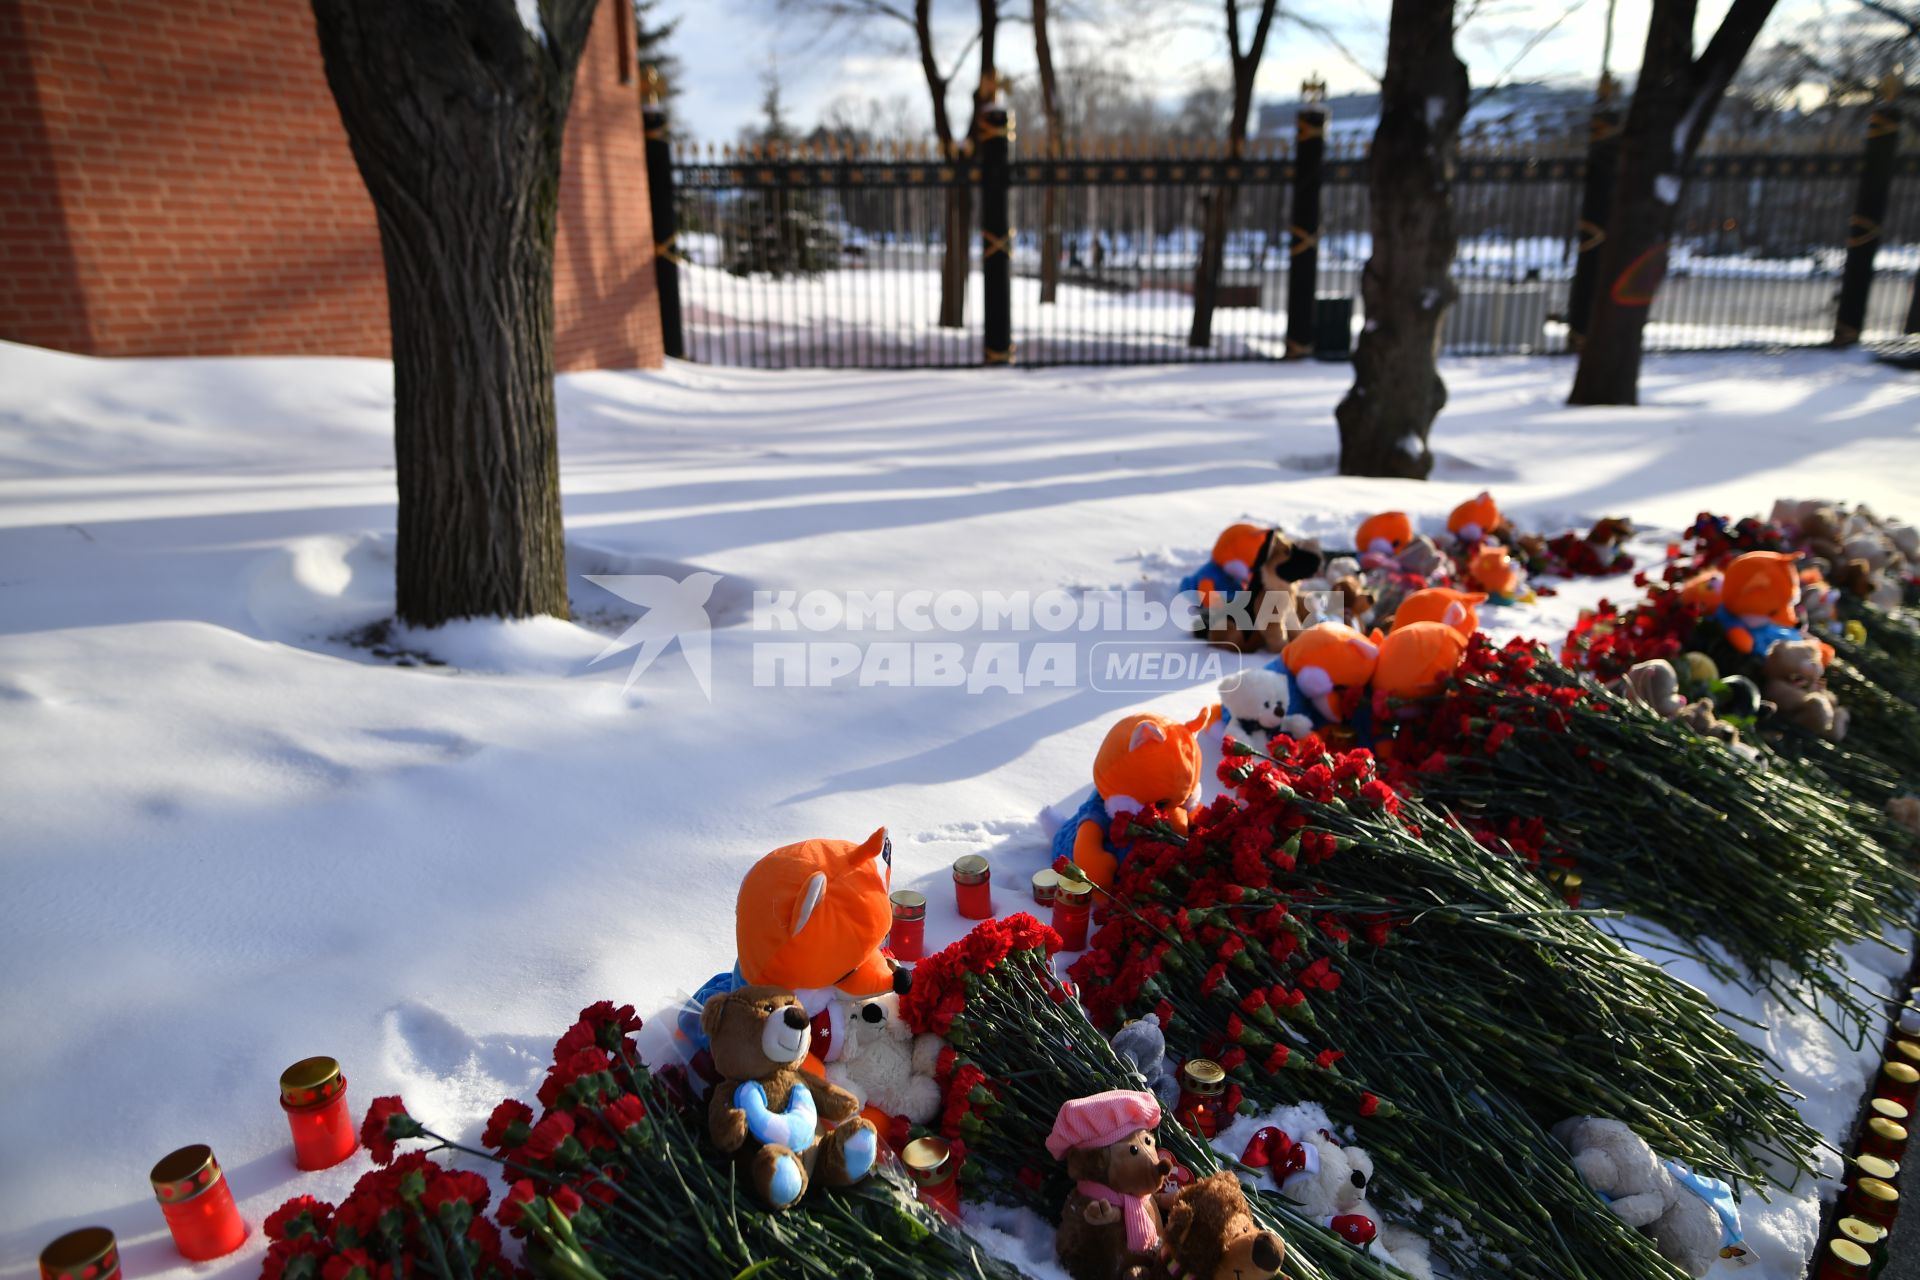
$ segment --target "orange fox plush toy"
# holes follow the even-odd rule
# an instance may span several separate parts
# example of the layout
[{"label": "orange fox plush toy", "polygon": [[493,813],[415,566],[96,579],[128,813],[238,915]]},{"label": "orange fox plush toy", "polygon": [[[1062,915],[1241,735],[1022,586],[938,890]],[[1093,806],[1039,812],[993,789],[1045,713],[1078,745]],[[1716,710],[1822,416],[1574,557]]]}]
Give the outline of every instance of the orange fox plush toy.
[{"label": "orange fox plush toy", "polygon": [[1446,587],[1431,587],[1415,592],[1402,601],[1393,619],[1395,629],[1417,622],[1439,622],[1454,627],[1468,638],[1478,630],[1479,617],[1475,606],[1489,599],[1484,592],[1465,592]]},{"label": "orange fox plush toy", "polygon": [[1220,709],[1216,704],[1185,724],[1152,714],[1130,714],[1111,728],[1098,751],[1093,770],[1094,792],[1054,836],[1053,853],[1074,861],[1094,884],[1108,890],[1127,847],[1114,845],[1109,837],[1113,818],[1157,806],[1169,810],[1176,826],[1184,826],[1187,811],[1198,805],[1202,774],[1202,752],[1196,736],[1214,722]]},{"label": "orange fox plush toy", "polygon": [[1511,555],[1505,547],[1484,546],[1472,555],[1469,567],[1469,578],[1486,593],[1486,598],[1501,604],[1511,604],[1518,597],[1521,578],[1518,568],[1513,564]]},{"label": "orange fox plush toy", "polygon": [[1423,621],[1395,627],[1382,643],[1373,681],[1375,693],[1408,699],[1436,693],[1458,667],[1466,651],[1468,639],[1454,627],[1441,622]]},{"label": "orange fox plush toy", "polygon": [[1463,543],[1478,543],[1492,536],[1502,523],[1502,515],[1495,501],[1489,493],[1484,492],[1460,504],[1450,513],[1447,526],[1449,531]]},{"label": "orange fox plush toy", "polygon": [[1413,540],[1413,530],[1409,515],[1400,511],[1388,511],[1371,516],[1361,524],[1356,534],[1356,547],[1361,556],[1389,557],[1396,554]]},{"label": "orange fox plush toy", "polygon": [[1800,595],[1799,575],[1795,567],[1795,557],[1782,553],[1755,551],[1738,556],[1725,570],[1717,619],[1733,647],[1741,653],[1762,657],[1778,642],[1802,638],[1795,607]]}]

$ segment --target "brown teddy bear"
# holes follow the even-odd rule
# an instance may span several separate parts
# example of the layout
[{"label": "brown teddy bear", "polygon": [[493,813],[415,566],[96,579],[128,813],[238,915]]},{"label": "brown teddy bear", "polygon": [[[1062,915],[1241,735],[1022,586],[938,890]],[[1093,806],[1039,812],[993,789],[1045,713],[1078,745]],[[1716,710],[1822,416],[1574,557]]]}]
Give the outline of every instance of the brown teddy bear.
[{"label": "brown teddy bear", "polygon": [[[721,1078],[709,1102],[709,1128],[716,1147],[738,1159],[756,1196],[769,1207],[783,1210],[797,1202],[816,1178],[830,1187],[860,1182],[873,1168],[878,1152],[878,1134],[872,1123],[858,1116],[860,1105],[852,1094],[801,1068],[810,1047],[810,1020],[799,999],[789,990],[771,986],[748,986],[711,997],[702,1008],[701,1027],[710,1040],[712,1061]],[[822,1137],[820,1122],[824,1117],[830,1128]]]},{"label": "brown teddy bear", "polygon": [[1174,1169],[1171,1157],[1161,1150],[1153,1133],[1162,1118],[1160,1104],[1151,1092],[1113,1090],[1063,1103],[1045,1145],[1056,1160],[1064,1160],[1076,1186],[1064,1205],[1056,1240],[1056,1256],[1074,1280],[1149,1280],[1156,1275],[1164,1225],[1163,1212],[1175,1199],[1161,1190]]},{"label": "brown teddy bear", "polygon": [[1253,1219],[1237,1176],[1224,1170],[1184,1187],[1165,1217],[1161,1272],[1178,1280],[1267,1280],[1278,1273],[1286,1253],[1283,1241],[1277,1234],[1261,1229]]},{"label": "brown teddy bear", "polygon": [[1835,742],[1843,741],[1849,725],[1849,713],[1825,687],[1823,652],[1819,643],[1811,639],[1777,641],[1767,652],[1764,662],[1764,693],[1767,700],[1775,704],[1778,714],[1784,721]]},{"label": "brown teddy bear", "polygon": [[1277,654],[1290,640],[1309,625],[1310,603],[1300,595],[1300,584],[1320,576],[1327,559],[1315,544],[1293,541],[1277,528],[1270,533],[1255,564],[1252,579],[1253,631],[1246,649],[1264,648]]}]

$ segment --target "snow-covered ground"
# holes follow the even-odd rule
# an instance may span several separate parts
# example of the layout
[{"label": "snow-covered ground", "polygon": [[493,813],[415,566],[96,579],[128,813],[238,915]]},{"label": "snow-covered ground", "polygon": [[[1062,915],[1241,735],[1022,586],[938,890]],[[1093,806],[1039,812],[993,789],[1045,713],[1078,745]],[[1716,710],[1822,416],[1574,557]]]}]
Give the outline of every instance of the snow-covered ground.
[{"label": "snow-covered ground", "polygon": [[[552,1040],[583,1003],[609,995],[658,1012],[731,960],[733,889],[755,856],[799,837],[893,831],[897,881],[929,891],[931,943],[957,936],[946,869],[959,853],[989,854],[1003,912],[1044,857],[1041,813],[1086,785],[1093,749],[1113,717],[1146,704],[1188,717],[1211,697],[1206,669],[1103,693],[1080,665],[1044,687],[860,686],[884,643],[942,644],[976,683],[1013,683],[1040,643],[1068,643],[1083,664],[1102,641],[1195,655],[1170,629],[1015,634],[966,617],[981,592],[1059,591],[1071,607],[1130,586],[1159,599],[1225,523],[1250,515],[1342,541],[1363,513],[1400,505],[1431,525],[1464,496],[1491,487],[1524,524],[1550,531],[1606,514],[1631,514],[1661,543],[1701,509],[1763,511],[1777,494],[1828,495],[1908,511],[1920,496],[1920,380],[1849,353],[1652,359],[1640,409],[1567,410],[1568,363],[1537,359],[1454,361],[1429,484],[1336,478],[1331,414],[1350,370],[1317,364],[875,374],[712,369],[568,375],[559,382],[566,517],[575,574],[713,574],[710,701],[675,647],[623,691],[630,655],[589,665],[635,610],[580,576],[572,583],[580,623],[473,624],[388,642],[456,665],[401,665],[341,639],[391,613],[390,366],[346,359],[98,361],[0,345],[0,827],[9,927],[1,941],[0,1277],[26,1274],[39,1247],[64,1228],[99,1221],[120,1233],[129,1276],[181,1274],[145,1179],[151,1161],[187,1141],[213,1144],[252,1223],[297,1192],[336,1198],[366,1166],[364,1155],[321,1175],[294,1171],[274,1085],[283,1066],[317,1052],[343,1060],[356,1106],[393,1091],[442,1128],[471,1134],[499,1096],[529,1093]],[[756,630],[755,592],[956,592],[929,631]],[[1777,1018],[1765,1036],[1828,1133],[1845,1125],[1871,1064],[1812,1026]],[[1812,1245],[1813,1189],[1755,1218],[1763,1256],[1747,1280],[1787,1280]],[[818,675],[855,668],[821,687],[755,684],[756,648],[811,641]],[[1492,623],[1552,637],[1605,585],[1586,584]],[[251,1276],[262,1249],[257,1234],[206,1275]],[[1765,1012],[1738,992],[1719,992],[1734,1012]]]}]

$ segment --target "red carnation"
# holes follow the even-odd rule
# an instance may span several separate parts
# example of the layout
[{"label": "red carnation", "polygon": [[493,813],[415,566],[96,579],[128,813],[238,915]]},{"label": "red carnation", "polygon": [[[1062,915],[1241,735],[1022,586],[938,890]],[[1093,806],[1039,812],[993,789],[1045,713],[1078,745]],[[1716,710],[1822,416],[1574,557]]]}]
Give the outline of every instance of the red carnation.
[{"label": "red carnation", "polygon": [[1372,1092],[1363,1092],[1358,1110],[1361,1116],[1368,1117],[1375,1115],[1379,1107],[1379,1099]]},{"label": "red carnation", "polygon": [[495,1150],[524,1145],[534,1117],[531,1108],[516,1099],[507,1099],[498,1104],[491,1114],[482,1136],[482,1144]]},{"label": "red carnation", "polygon": [[1284,1068],[1287,1064],[1290,1057],[1290,1047],[1284,1044],[1276,1044],[1270,1053],[1264,1065],[1266,1071],[1271,1074]]},{"label": "red carnation", "polygon": [[304,1234],[323,1238],[334,1210],[333,1205],[305,1194],[288,1200],[266,1218],[263,1230],[268,1239],[279,1241],[295,1239]]},{"label": "red carnation", "polygon": [[425,1132],[422,1126],[408,1114],[401,1098],[397,1094],[376,1098],[370,1106],[360,1131],[360,1141],[368,1150],[376,1164],[387,1165],[393,1161],[396,1141],[423,1136]]},{"label": "red carnation", "polygon": [[625,1093],[606,1108],[606,1119],[615,1131],[623,1134],[645,1122],[647,1111],[645,1105],[639,1097]]},{"label": "red carnation", "polygon": [[422,1209],[435,1214],[444,1206],[460,1202],[470,1204],[476,1213],[483,1210],[491,1194],[485,1178],[476,1173],[455,1170],[438,1173],[429,1180],[421,1198]]},{"label": "red carnation", "polygon": [[1332,1068],[1339,1060],[1345,1056],[1343,1051],[1328,1049],[1322,1051],[1315,1057],[1316,1065],[1323,1070]]},{"label": "red carnation", "polygon": [[569,1220],[578,1215],[583,1207],[583,1199],[572,1186],[562,1185],[552,1193],[550,1199],[555,1210]]},{"label": "red carnation", "polygon": [[535,1189],[531,1180],[523,1178],[511,1184],[497,1211],[497,1217],[501,1224],[513,1228],[519,1225],[527,1209],[534,1201]]},{"label": "red carnation", "polygon": [[573,1135],[575,1125],[572,1116],[565,1112],[553,1112],[544,1117],[530,1132],[526,1145],[526,1153],[529,1160],[544,1161],[551,1159],[564,1142]]}]

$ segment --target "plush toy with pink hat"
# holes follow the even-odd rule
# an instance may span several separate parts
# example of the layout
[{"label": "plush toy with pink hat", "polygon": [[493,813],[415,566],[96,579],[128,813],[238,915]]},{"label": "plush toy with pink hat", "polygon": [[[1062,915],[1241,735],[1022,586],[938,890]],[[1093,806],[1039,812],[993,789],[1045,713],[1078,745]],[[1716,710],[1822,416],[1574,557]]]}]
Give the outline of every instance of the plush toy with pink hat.
[{"label": "plush toy with pink hat", "polygon": [[1052,1157],[1064,1161],[1076,1186],[1065,1203],[1055,1244],[1058,1259],[1074,1280],[1145,1280],[1155,1274],[1164,1228],[1163,1212],[1175,1199],[1163,1189],[1173,1172],[1173,1159],[1160,1148],[1154,1133],[1163,1115],[1157,1098],[1145,1091],[1113,1090],[1063,1103],[1045,1145]]}]

